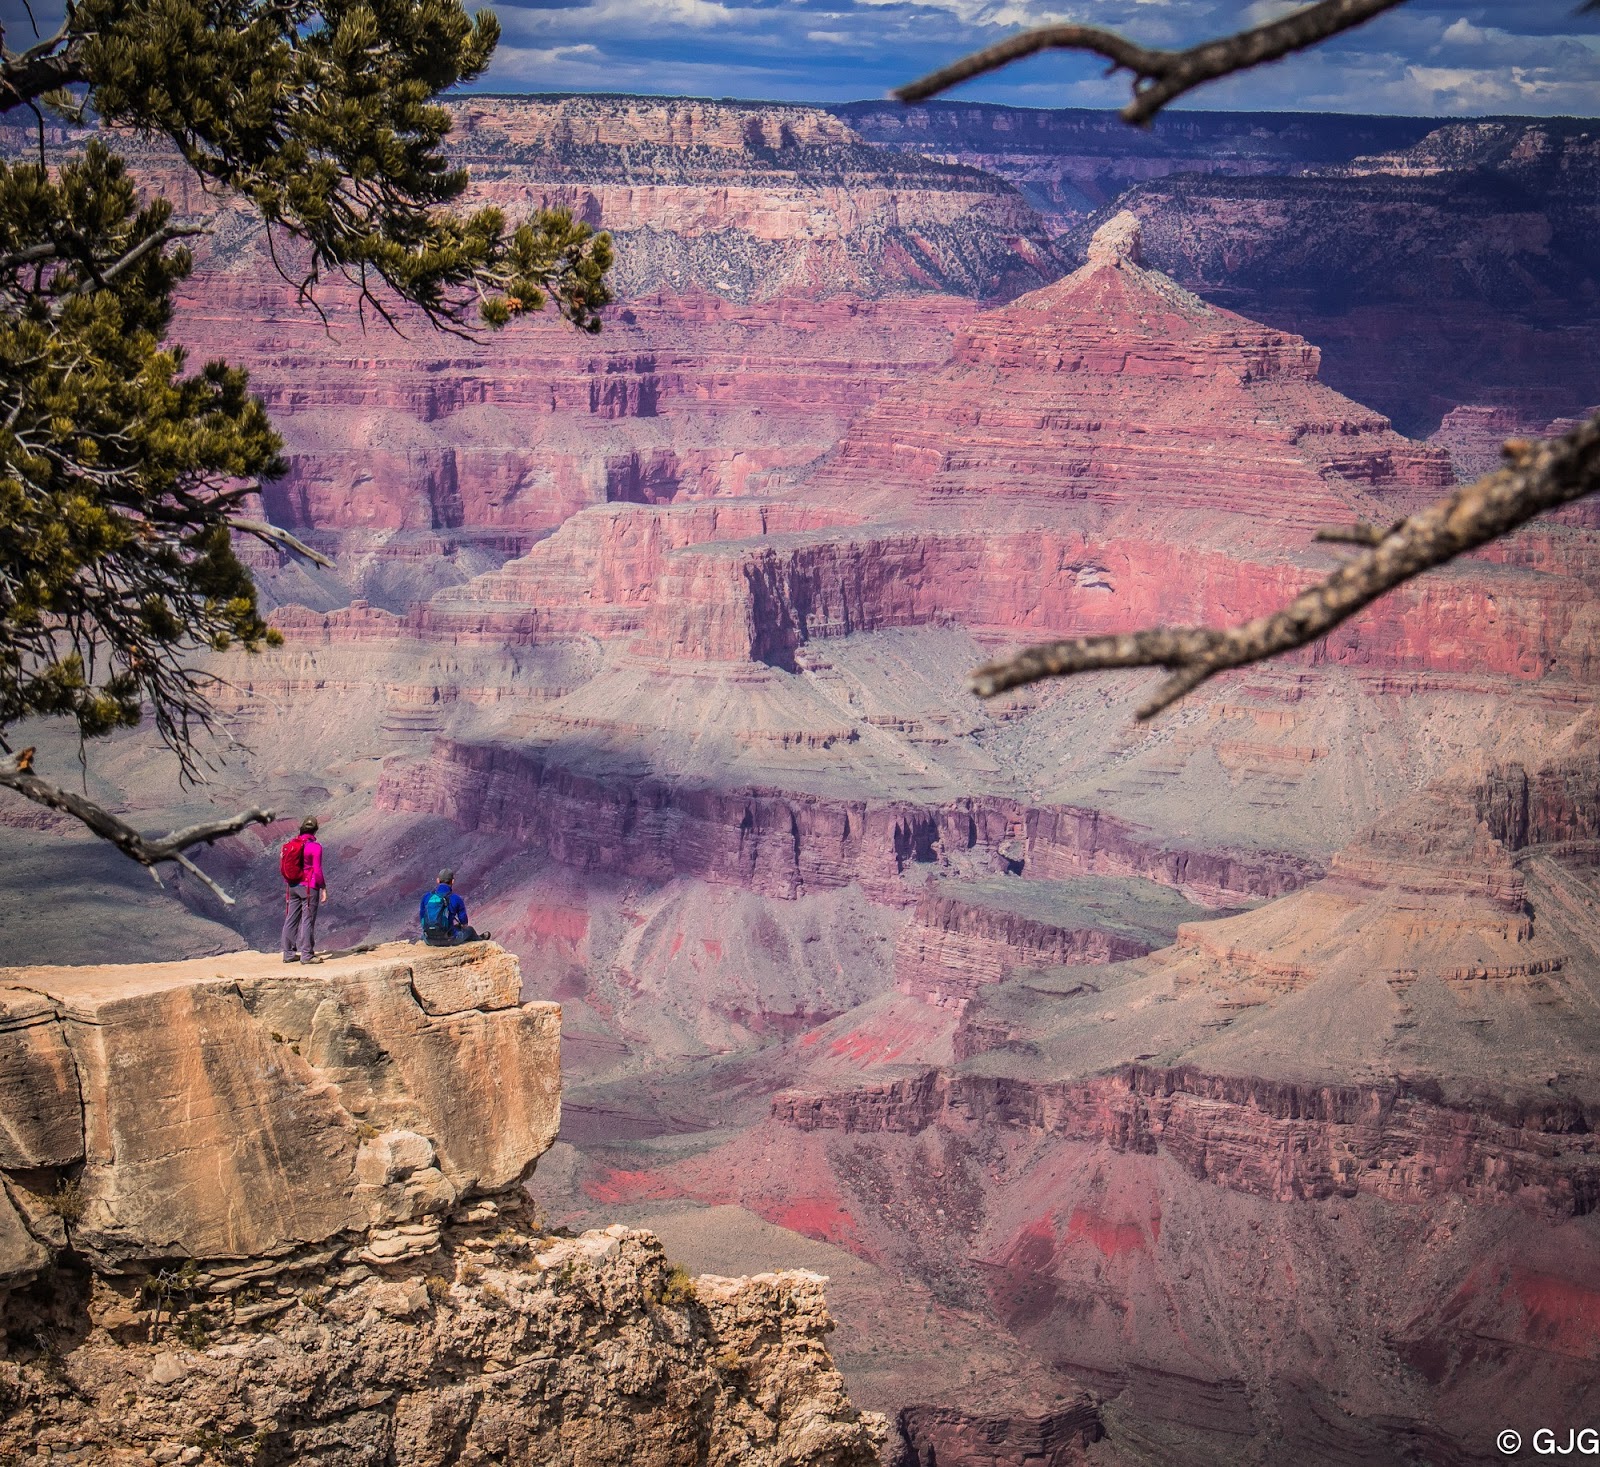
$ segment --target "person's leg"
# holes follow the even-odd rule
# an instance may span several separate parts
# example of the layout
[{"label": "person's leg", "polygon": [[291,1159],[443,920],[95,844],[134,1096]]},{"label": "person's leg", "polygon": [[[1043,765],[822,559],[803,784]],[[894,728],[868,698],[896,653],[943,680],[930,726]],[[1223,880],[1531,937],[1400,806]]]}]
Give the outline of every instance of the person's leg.
[{"label": "person's leg", "polygon": [[308,886],[302,888],[304,895],[304,911],[300,933],[300,956],[302,962],[310,962],[314,956],[315,946],[315,931],[321,892],[314,888]]},{"label": "person's leg", "polygon": [[451,937],[452,946],[480,940],[479,936],[474,928],[469,925],[464,925],[453,930]]},{"label": "person's leg", "polygon": [[295,950],[298,943],[301,921],[301,911],[300,888],[285,884],[285,913],[282,931],[282,957],[285,962],[297,961],[297,956]]}]

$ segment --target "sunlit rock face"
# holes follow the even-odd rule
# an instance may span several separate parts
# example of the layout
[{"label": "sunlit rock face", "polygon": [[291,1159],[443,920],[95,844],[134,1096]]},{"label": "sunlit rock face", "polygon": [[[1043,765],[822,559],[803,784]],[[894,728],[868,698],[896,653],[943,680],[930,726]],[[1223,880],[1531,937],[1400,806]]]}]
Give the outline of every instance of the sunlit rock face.
[{"label": "sunlit rock face", "polygon": [[[0,969],[14,1049],[7,1171],[66,1178],[76,1198],[70,1245],[102,1271],[143,1270],[162,1260],[263,1263],[331,1245],[396,1258],[436,1240],[443,1220],[475,1199],[512,1191],[554,1139],[559,1120],[559,1006],[521,1001],[517,961],[487,943],[444,952],[398,944],[305,968],[259,952],[148,966]],[[17,1262],[30,1269],[44,1262],[36,1250]]]},{"label": "sunlit rock face", "polygon": [[[513,218],[537,207],[563,207],[613,234],[618,260],[604,336],[582,337],[549,315],[521,322],[489,343],[443,338],[406,315],[403,338],[361,313],[336,282],[324,295],[331,335],[274,273],[259,227],[228,214],[185,292],[181,330],[192,349],[245,362],[287,436],[290,473],[265,491],[272,517],[341,552],[337,579],[289,577],[285,598],[335,605],[342,587],[393,609],[501,563],[588,506],[743,494],[829,448],[850,417],[908,366],[940,361],[971,301],[1009,297],[1053,278],[1062,266],[1032,207],[993,174],[872,148],[820,109],[699,101],[570,97],[457,102],[451,153],[473,173],[472,201],[499,205]],[[157,156],[145,164],[181,194],[181,171]]]}]

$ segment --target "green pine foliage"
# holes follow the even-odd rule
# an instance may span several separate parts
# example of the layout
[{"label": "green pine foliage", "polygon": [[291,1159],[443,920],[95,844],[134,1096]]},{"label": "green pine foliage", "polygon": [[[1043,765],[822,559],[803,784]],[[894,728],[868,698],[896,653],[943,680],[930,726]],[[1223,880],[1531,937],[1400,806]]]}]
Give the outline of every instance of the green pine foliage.
[{"label": "green pine foliage", "polygon": [[[172,289],[192,268],[181,239],[203,231],[176,221],[165,199],[146,200],[104,135],[53,173],[37,160],[0,161],[0,730],[29,715],[66,715],[86,738],[138,723],[147,711],[188,772],[198,756],[194,735],[210,721],[206,676],[192,666],[198,652],[273,643],[248,574],[233,552],[228,521],[263,481],[284,472],[280,442],[241,370],[216,361],[190,371],[181,346],[168,342]],[[612,256],[608,237],[555,209],[510,228],[499,209],[456,212],[468,179],[442,152],[450,120],[438,93],[483,73],[499,35],[492,14],[468,15],[458,0],[282,0],[76,0],[55,39],[0,58],[0,109],[91,110],[103,122],[171,142],[207,184],[249,200],[273,233],[295,237],[304,299],[337,274],[386,319],[403,302],[445,329],[495,328],[549,303],[579,330],[598,332]]]}]

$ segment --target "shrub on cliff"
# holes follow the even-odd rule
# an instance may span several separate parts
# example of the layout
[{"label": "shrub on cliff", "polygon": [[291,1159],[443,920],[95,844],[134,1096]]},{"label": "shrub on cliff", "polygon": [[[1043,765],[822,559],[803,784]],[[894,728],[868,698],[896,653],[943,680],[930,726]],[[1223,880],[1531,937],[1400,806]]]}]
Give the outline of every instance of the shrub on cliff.
[{"label": "shrub on cliff", "polygon": [[[286,534],[241,512],[259,481],[283,472],[279,440],[241,370],[216,361],[190,372],[180,346],[167,342],[172,290],[192,266],[183,239],[207,232],[205,223],[180,221],[165,198],[142,198],[116,144],[131,134],[171,146],[207,188],[243,199],[264,220],[281,269],[291,260],[302,301],[331,273],[385,320],[406,309],[447,330],[498,326],[549,301],[580,330],[598,331],[611,244],[563,210],[544,210],[512,229],[497,208],[455,212],[468,181],[440,150],[450,120],[437,95],[483,73],[499,36],[494,15],[448,0],[71,0],[56,34],[0,56],[0,112],[37,119],[38,152],[0,165],[0,731],[33,714],[70,717],[84,738],[137,723],[148,706],[161,736],[192,772],[196,733],[209,722],[205,677],[191,665],[196,652],[273,641],[230,536],[239,530],[305,551]],[[53,173],[45,162],[45,114],[77,120],[89,111],[110,127]],[[0,761],[0,780],[36,799],[46,787],[16,758]]]}]

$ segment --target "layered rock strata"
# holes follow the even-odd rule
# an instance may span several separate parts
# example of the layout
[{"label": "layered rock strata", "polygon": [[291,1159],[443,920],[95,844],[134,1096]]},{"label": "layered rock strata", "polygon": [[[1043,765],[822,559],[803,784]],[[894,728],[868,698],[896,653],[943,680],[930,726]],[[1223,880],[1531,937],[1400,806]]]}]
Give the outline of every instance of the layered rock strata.
[{"label": "layered rock strata", "polygon": [[451,152],[472,170],[475,193],[490,201],[526,207],[530,193],[610,231],[619,243],[617,280],[627,298],[666,288],[678,294],[697,289],[738,300],[933,291],[1002,298],[1050,277],[1058,263],[1036,212],[1011,185],[982,169],[872,147],[840,119],[819,108],[769,103],[579,95],[458,101]]},{"label": "layered rock strata", "polygon": [[915,899],[899,878],[952,853],[979,853],[1002,860],[1014,846],[1025,869],[1046,880],[1090,873],[1151,879],[1221,903],[1242,897],[1280,895],[1320,873],[1318,864],[1288,854],[1173,847],[1132,825],[1081,807],[1032,805],[1016,799],[971,797],[929,804],[762,788],[723,788],[626,770],[611,773],[571,767],[559,752],[518,751],[485,743],[440,739],[427,762],[386,770],[376,798],[385,811],[443,814],[464,827],[516,836],[576,871],[665,879],[684,875],[786,897],[858,883],[880,896],[906,903]]},{"label": "layered rock strata", "polygon": [[[1137,879],[1066,882],[1004,878],[945,884],[926,882],[917,904],[914,921],[902,930],[895,957],[896,989],[934,1005],[961,1010],[983,986],[1003,981],[1014,972],[1058,966],[1106,964],[1140,956],[1171,940],[1182,920],[1201,914],[1169,888]],[[1026,848],[1020,840],[1011,848],[1019,854]]]},{"label": "layered rock strata", "polygon": [[4,1135],[9,1247],[3,1284],[14,1285],[45,1264],[50,1247],[69,1246],[103,1271],[147,1270],[170,1258],[252,1275],[313,1249],[378,1261],[428,1249],[448,1217],[516,1186],[555,1137],[559,1119],[559,1006],[521,1003],[517,960],[485,944],[442,952],[399,943],[304,970],[259,953],[160,966],[0,970],[7,1050]]},{"label": "layered rock strata", "polygon": [[[989,1300],[1007,1326],[1066,1371],[1102,1386],[1101,1423],[1117,1447],[1167,1460],[1235,1460],[1250,1436],[1265,1460],[1475,1460],[1497,1421],[1593,1409],[1597,1335],[1589,1274],[1600,1251],[1600,1151],[1593,1142],[1600,1091],[1593,1058],[1600,929],[1593,916],[1599,812],[1592,717],[1530,761],[1499,761],[1431,787],[1337,855],[1326,878],[1245,914],[1182,925],[1172,946],[1130,962],[1019,973],[976,989],[954,1033],[952,1062],[887,1066],[876,1081],[779,1094],[746,1155],[745,1205],[786,1198],[788,1173],[830,1177],[837,1233],[868,1256],[884,1252]],[[1313,1386],[1310,1360],[1333,1370],[1338,1385]],[[710,1177],[738,1167],[733,1141]],[[1333,1335],[1372,1338],[1358,1350],[1335,1346]]]},{"label": "layered rock strata", "polygon": [[[1329,382],[1384,410],[1409,432],[1429,432],[1448,411],[1464,404],[1496,404],[1544,421],[1586,407],[1599,371],[1592,326],[1600,260],[1596,253],[1595,182],[1600,166],[1600,131],[1584,118],[1450,122],[1409,147],[1393,147],[1301,177],[1169,177],[1135,185],[1111,207],[1131,209],[1145,222],[1151,261],[1192,289],[1281,327],[1303,332],[1323,345]],[[1078,226],[1068,245],[1082,248],[1107,207]]]},{"label": "layered rock strata", "polygon": [[1064,232],[1135,184],[1177,173],[1290,176],[1417,143],[1434,128],[1429,119],[1315,114],[1246,114],[1219,112],[1170,112],[1157,117],[1148,128],[1131,128],[1106,110],[1053,109],[936,101],[915,107],[878,102],[849,103],[828,108],[861,136],[882,146],[981,168],[1009,181],[1034,204],[1054,232]]}]

